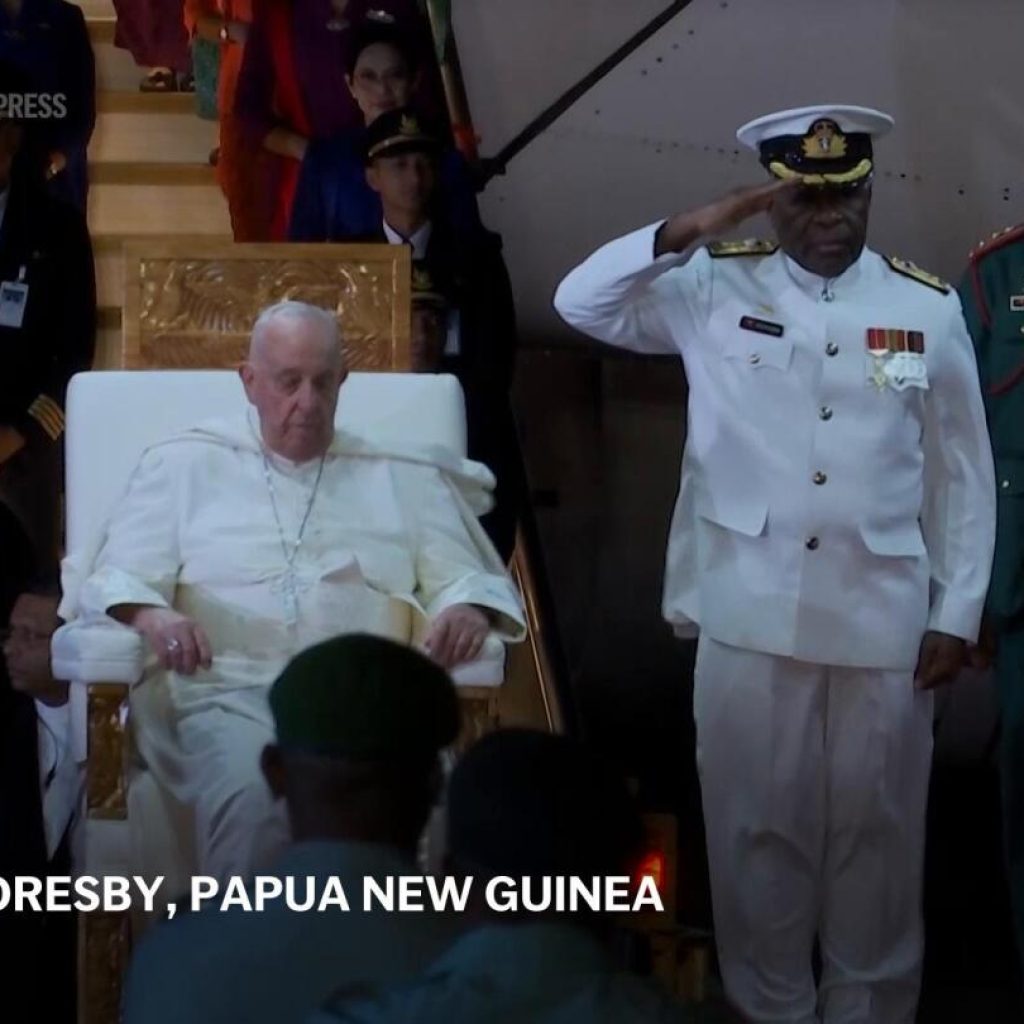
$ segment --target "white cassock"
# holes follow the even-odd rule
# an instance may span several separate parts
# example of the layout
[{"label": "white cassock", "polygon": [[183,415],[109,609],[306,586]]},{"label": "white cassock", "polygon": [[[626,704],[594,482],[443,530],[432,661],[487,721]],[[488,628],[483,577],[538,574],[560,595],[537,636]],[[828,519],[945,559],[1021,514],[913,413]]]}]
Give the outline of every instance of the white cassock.
[{"label": "white cassock", "polygon": [[[681,635],[699,634],[694,703],[717,939],[727,992],[750,1021],[903,1024],[913,1021],[923,950],[920,906],[932,715],[931,694],[915,692],[911,678],[926,629],[976,639],[990,572],[995,526],[995,492],[992,460],[973,352],[955,291],[867,249],[840,277],[826,282],[772,247],[727,246],[653,258],[657,223],[607,244],[566,277],[556,294],[555,307],[570,324],[610,345],[682,356],[689,384],[688,432],[666,563],[663,613]],[[821,944],[823,979],[815,992],[811,954],[816,936]]]},{"label": "white cassock", "polygon": [[[363,631],[410,643],[418,620],[431,620],[451,604],[470,603],[491,610],[499,637],[514,641],[524,634],[524,620],[518,593],[475,517],[486,505],[491,478],[486,468],[437,450],[385,452],[353,436],[338,434],[324,460],[297,464],[263,450],[253,424],[243,419],[212,422],[145,451],[87,566],[65,567],[66,616],[100,619],[116,604],[169,606],[195,619],[208,634],[213,652],[212,668],[187,676],[163,671],[152,657],[143,681],[131,691],[132,732],[144,762],[164,789],[195,812],[196,846],[200,872],[218,877],[250,874],[275,856],[287,839],[282,809],[274,805],[259,768],[259,751],[274,737],[266,690],[288,659],[298,651],[336,634]],[[130,808],[134,838],[146,844],[147,838]]]}]

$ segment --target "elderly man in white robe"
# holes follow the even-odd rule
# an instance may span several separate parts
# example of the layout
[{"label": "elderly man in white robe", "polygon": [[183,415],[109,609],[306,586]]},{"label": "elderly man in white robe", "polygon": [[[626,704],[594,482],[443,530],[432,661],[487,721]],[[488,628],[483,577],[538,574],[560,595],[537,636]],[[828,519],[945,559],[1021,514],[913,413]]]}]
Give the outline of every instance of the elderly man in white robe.
[{"label": "elderly man in white robe", "polygon": [[484,467],[434,451],[382,451],[363,439],[334,430],[335,410],[347,371],[335,320],[326,310],[288,301],[265,310],[256,323],[241,377],[251,407],[247,417],[209,422],[145,451],[106,529],[91,569],[72,604],[78,617],[109,616],[141,633],[156,660],[132,695],[132,721],[138,749],[164,789],[194,812],[198,868],[215,877],[250,874],[276,855],[287,839],[285,820],[259,773],[259,754],[273,735],[267,687],[292,654],[333,635],[359,630],[410,643],[417,617],[427,618],[423,647],[447,668],[476,658],[490,629],[506,640],[520,639],[524,626],[518,594],[476,519],[492,480]]}]

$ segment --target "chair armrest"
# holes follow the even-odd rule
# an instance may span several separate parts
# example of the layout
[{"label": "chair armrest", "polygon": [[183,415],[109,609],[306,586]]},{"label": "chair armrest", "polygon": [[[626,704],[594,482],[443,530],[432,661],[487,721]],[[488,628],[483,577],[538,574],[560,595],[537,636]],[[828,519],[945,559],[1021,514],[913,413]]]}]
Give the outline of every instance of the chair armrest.
[{"label": "chair armrest", "polygon": [[504,681],[506,651],[504,643],[494,634],[489,634],[477,659],[457,666],[450,673],[456,687],[500,687]]},{"label": "chair armrest", "polygon": [[101,682],[133,685],[142,678],[145,658],[143,639],[138,632],[111,619],[95,620],[75,620],[62,626],[54,633],[51,643],[52,672],[55,678],[81,684]]},{"label": "chair armrest", "polygon": [[[504,681],[505,662],[506,658],[505,644],[496,633],[490,633],[486,638],[479,656],[474,661],[461,664],[449,673],[456,687],[500,687]],[[416,614],[413,619],[411,645],[418,650],[425,653],[423,643],[430,627],[430,622],[423,614]]]}]

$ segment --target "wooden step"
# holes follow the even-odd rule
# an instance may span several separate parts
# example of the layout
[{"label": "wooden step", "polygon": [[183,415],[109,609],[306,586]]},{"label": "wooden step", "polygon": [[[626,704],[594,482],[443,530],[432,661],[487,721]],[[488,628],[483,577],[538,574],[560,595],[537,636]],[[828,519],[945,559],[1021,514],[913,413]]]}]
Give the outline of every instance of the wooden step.
[{"label": "wooden step", "polygon": [[175,164],[146,161],[128,162],[117,161],[104,163],[89,163],[89,179],[91,185],[127,185],[184,188],[216,187],[215,170],[207,163],[185,163]]},{"label": "wooden step", "polygon": [[114,46],[116,20],[112,12],[106,16],[87,15],[87,28],[94,54],[96,67],[96,81],[98,93],[122,91],[137,91],[140,82],[146,73],[146,69],[139,67],[129,52]]},{"label": "wooden step", "polygon": [[111,114],[184,115],[196,116],[195,95],[187,93],[147,93],[129,90],[100,92],[97,96],[97,111],[98,115]]},{"label": "wooden step", "polygon": [[97,304],[101,308],[122,306],[124,297],[124,282],[122,249],[125,236],[100,236],[93,238],[93,251],[96,276]]},{"label": "wooden step", "polygon": [[139,83],[145,74],[145,69],[138,67],[129,52],[115,47],[112,42],[99,44],[94,41],[93,46],[96,68],[96,79],[98,94],[110,91],[137,91]]},{"label": "wooden step", "polygon": [[[116,20],[112,13],[107,16],[87,16],[87,29],[95,57],[97,90],[101,93],[107,91],[137,91],[139,84],[149,69],[139,67],[129,52],[114,46]],[[172,94],[142,94],[162,96],[184,95],[192,98],[192,94]]]},{"label": "wooden step", "polygon": [[137,234],[155,235],[164,234],[229,235],[231,231],[226,202],[214,179],[213,170],[210,166],[109,163],[90,166],[89,227],[94,236]]},{"label": "wooden step", "polygon": [[201,120],[195,115],[194,96],[178,94],[158,95],[138,93],[119,93],[118,110],[109,100],[100,107],[96,128],[89,147],[89,161],[99,164],[115,162],[134,163],[207,164],[210,151],[217,145],[218,129],[216,122]]},{"label": "wooden step", "polygon": [[86,21],[89,37],[94,47],[113,43],[116,25],[116,16],[110,15],[92,15],[86,14]]},{"label": "wooden step", "polygon": [[80,6],[87,21],[92,18],[108,18],[112,19],[116,17],[116,13],[113,5],[112,0],[69,0],[76,6]]}]

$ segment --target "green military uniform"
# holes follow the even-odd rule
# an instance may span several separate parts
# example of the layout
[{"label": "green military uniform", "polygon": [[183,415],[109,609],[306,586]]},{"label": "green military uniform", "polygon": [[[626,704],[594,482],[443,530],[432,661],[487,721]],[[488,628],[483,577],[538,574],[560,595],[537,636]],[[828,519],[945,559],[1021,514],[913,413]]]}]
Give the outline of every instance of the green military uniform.
[{"label": "green military uniform", "polygon": [[1002,732],[1000,756],[1005,841],[1018,946],[1024,957],[1024,224],[999,233],[972,252],[969,267],[960,288],[965,317],[974,340],[995,459],[998,502],[997,540],[987,607],[988,622],[998,646],[995,663]]}]

